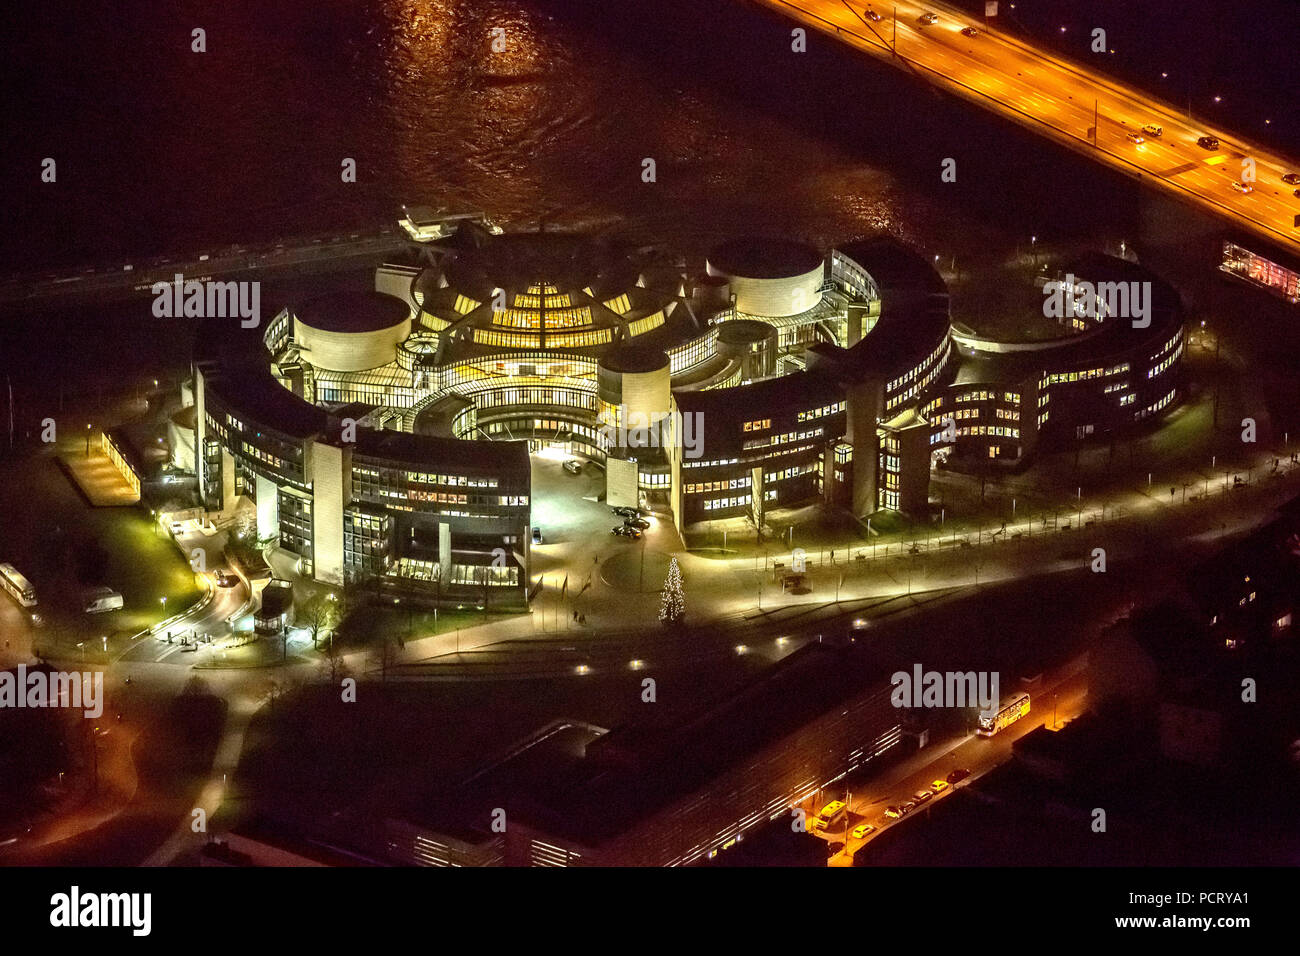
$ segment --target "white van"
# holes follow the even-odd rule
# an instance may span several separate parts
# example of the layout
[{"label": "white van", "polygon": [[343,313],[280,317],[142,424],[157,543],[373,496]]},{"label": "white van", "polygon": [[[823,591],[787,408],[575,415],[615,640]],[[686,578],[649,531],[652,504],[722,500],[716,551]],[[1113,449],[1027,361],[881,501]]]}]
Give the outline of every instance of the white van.
[{"label": "white van", "polygon": [[120,593],[106,587],[91,590],[85,594],[85,613],[98,613],[121,609],[123,605],[123,599]]}]

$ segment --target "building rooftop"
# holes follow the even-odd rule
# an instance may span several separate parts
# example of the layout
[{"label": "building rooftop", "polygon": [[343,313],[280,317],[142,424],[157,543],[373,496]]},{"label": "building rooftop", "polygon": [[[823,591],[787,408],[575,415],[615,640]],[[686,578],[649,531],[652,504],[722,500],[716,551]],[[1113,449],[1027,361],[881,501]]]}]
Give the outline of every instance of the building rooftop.
[{"label": "building rooftop", "polygon": [[711,703],[682,716],[640,720],[622,726],[588,743],[584,759],[550,782],[527,793],[527,819],[565,836],[594,847],[624,832],[634,824],[702,788],[713,778],[843,703],[877,686],[887,692],[892,669],[865,648],[854,644],[813,643],[797,651],[753,681]]},{"label": "building rooftop", "polygon": [[390,328],[403,322],[409,315],[409,308],[400,300],[382,293],[345,291],[332,293],[309,299],[293,310],[299,322],[321,331],[347,333],[359,333]]},{"label": "building rooftop", "polygon": [[759,279],[774,279],[801,276],[817,268],[824,261],[821,253],[813,246],[803,242],[784,238],[744,237],[724,242],[710,251],[707,258],[710,270],[734,276]]}]

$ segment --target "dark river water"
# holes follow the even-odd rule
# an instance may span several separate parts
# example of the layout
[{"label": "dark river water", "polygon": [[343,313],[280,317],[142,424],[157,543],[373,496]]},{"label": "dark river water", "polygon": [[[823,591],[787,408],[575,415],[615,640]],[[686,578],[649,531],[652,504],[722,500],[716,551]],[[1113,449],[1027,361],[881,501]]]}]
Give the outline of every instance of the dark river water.
[{"label": "dark river water", "polygon": [[[698,256],[719,239],[745,233],[784,234],[827,245],[884,229],[967,271],[997,260],[1028,241],[1104,243],[1134,236],[1141,198],[1114,175],[979,111],[912,85],[900,73],[813,35],[807,54],[791,54],[789,23],[742,0],[90,0],[50,4],[15,0],[0,34],[3,111],[0,151],[6,229],[0,230],[0,273],[111,267],[145,257],[393,223],[402,203],[481,209],[510,229],[560,224],[608,230]],[[1300,96],[1294,79],[1300,0],[1246,0],[1232,7],[1209,0],[1022,0],[1002,5],[1003,25],[1085,60],[1090,26],[1106,25],[1114,71],[1154,89],[1181,84],[1196,110],[1299,155]],[[0,327],[0,363],[29,413],[38,412],[52,381],[103,388],[186,364],[189,329],[89,303],[61,312],[10,316]],[[960,163],[957,183],[940,183],[940,163],[950,156]],[[38,181],[46,156],[57,161],[57,182]],[[206,53],[191,52],[193,29],[205,30]],[[356,161],[357,182],[342,182],[343,160]],[[640,179],[645,159],[656,161],[656,182]],[[278,309],[293,291],[268,291]]]},{"label": "dark river water", "polygon": [[[114,263],[136,257],[391,222],[402,202],[480,208],[510,227],[547,222],[610,228],[692,249],[736,232],[785,232],[823,243],[885,228],[945,255],[997,253],[1031,233],[1123,231],[1125,209],[1060,215],[1048,195],[1054,178],[1037,145],[1008,143],[1019,135],[906,88],[891,71],[815,40],[804,57],[789,53],[789,25],[738,0],[268,0],[34,3],[20,0],[8,10],[3,168],[7,197],[0,272]],[[1116,69],[1139,78],[1168,63],[1201,106],[1212,90],[1228,98],[1218,109],[1252,135],[1293,136],[1300,109],[1285,72],[1296,44],[1261,44],[1264,34],[1300,34],[1296,0],[1247,0],[1231,7],[1206,0],[1021,0],[1014,9],[1003,1],[1004,24],[1078,54],[1089,23],[1108,25]],[[938,183],[938,162],[948,154],[971,160],[957,188]],[[58,161],[56,185],[36,181],[45,156]],[[657,183],[639,180],[644,158],[657,161]],[[340,181],[345,157],[357,161],[358,182]],[[191,52],[191,30],[206,31],[206,53]],[[1216,17],[1209,39],[1192,40]],[[506,50],[491,49],[498,28]],[[1195,59],[1196,83],[1183,78]]]}]

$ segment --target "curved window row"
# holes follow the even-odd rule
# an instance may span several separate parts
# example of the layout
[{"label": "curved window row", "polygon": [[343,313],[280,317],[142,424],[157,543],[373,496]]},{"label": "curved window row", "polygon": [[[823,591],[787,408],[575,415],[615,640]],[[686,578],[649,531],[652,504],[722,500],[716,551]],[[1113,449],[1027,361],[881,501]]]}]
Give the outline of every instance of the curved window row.
[{"label": "curved window row", "polygon": [[643,334],[661,326],[666,322],[665,313],[662,309],[650,315],[630,322],[628,326],[628,332],[630,336],[635,337]]}]

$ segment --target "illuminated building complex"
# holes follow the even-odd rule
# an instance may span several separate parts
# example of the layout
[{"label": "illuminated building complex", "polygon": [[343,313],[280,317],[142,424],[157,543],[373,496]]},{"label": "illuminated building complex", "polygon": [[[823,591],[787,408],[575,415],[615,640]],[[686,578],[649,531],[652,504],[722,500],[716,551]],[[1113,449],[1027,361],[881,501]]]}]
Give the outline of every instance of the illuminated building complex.
[{"label": "illuminated building complex", "polygon": [[[466,220],[449,237],[421,246],[419,265],[381,265],[372,291],[325,295],[286,308],[258,330],[211,319],[200,333],[195,356],[196,454],[201,494],[209,510],[230,509],[241,495],[256,502],[260,534],[298,556],[301,572],[332,583],[387,577],[427,582],[450,596],[494,593],[493,603],[522,600],[527,584],[531,489],[529,452],[556,447],[605,467],[609,503],[647,504],[682,526],[709,518],[751,515],[760,522],[765,510],[820,500],[862,516],[883,509],[925,512],[931,463],[951,449],[1018,461],[1052,428],[1100,430],[1160,412],[1178,397],[1174,366],[1183,349],[1177,301],[1160,282],[1154,321],[1140,332],[1110,319],[1029,350],[950,330],[947,288],[927,260],[889,239],[841,245],[826,256],[801,242],[761,239],[726,242],[693,271],[654,249],[628,249],[567,233],[495,234]],[[1130,278],[1137,266],[1099,258],[1074,268],[1082,277],[1111,270]]]}]

